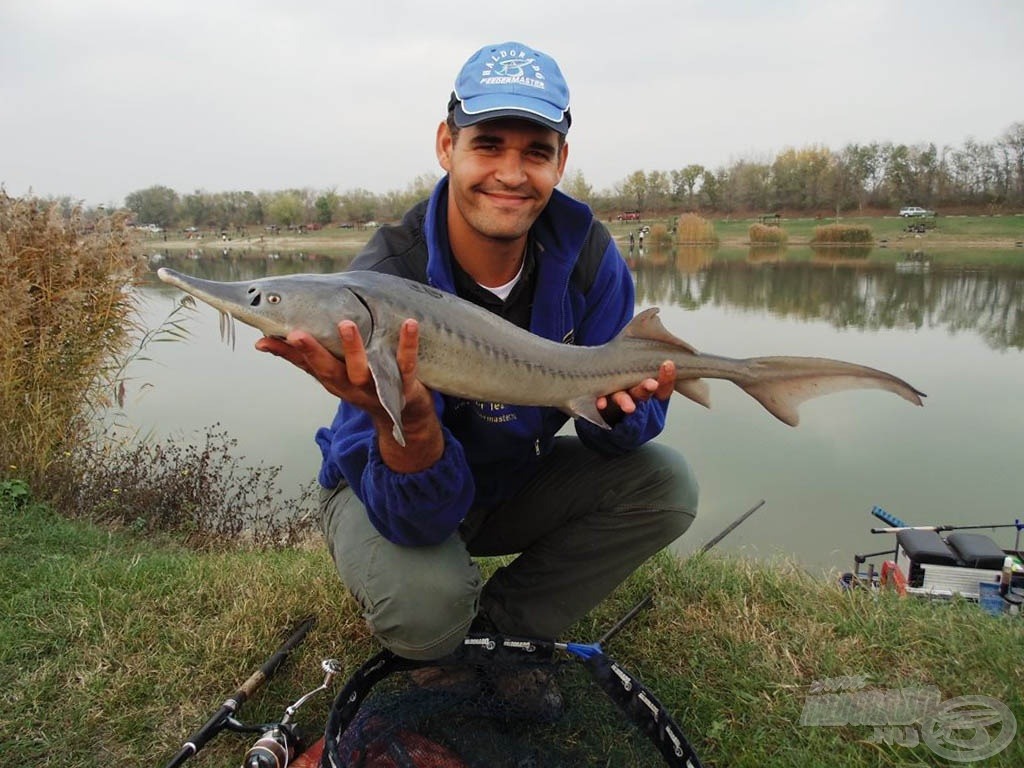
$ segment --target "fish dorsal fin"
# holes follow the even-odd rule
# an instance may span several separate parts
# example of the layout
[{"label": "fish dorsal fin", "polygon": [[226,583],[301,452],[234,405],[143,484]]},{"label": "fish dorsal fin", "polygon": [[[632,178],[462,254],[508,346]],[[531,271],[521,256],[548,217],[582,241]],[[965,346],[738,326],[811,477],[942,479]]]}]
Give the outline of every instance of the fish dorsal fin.
[{"label": "fish dorsal fin", "polygon": [[618,338],[630,338],[656,341],[678,347],[692,354],[696,354],[697,350],[668,331],[663,325],[659,317],[659,308],[653,307],[645,310],[635,316],[620,333]]}]

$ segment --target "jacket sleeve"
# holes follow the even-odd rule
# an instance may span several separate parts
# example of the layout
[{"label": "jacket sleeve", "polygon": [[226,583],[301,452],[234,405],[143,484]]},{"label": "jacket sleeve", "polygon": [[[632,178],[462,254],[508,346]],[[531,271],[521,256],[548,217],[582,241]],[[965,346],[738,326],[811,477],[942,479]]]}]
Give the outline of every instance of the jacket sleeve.
[{"label": "jacket sleeve", "polygon": [[[606,248],[593,284],[586,297],[586,312],[577,329],[577,343],[589,346],[603,344],[615,337],[628,323],[634,315],[635,289],[628,268],[612,239]],[[636,412],[627,415],[610,430],[604,430],[582,419],[575,420],[575,428],[582,442],[594,450],[608,454],[620,454],[634,449],[660,434],[665,424],[668,402],[654,398],[637,404]]]},{"label": "jacket sleeve", "polygon": [[[356,495],[365,506],[370,520],[379,533],[393,543],[406,546],[422,546],[440,543],[454,533],[469,510],[475,494],[475,485],[461,445],[443,425],[444,451],[440,459],[427,469],[414,473],[396,473],[384,463],[378,449],[376,433],[368,416],[364,411],[342,402],[332,427],[318,431],[317,441],[331,465],[338,467]],[[443,399],[434,392],[435,408],[443,409]],[[326,487],[333,487],[331,480],[321,474],[320,483]]]}]

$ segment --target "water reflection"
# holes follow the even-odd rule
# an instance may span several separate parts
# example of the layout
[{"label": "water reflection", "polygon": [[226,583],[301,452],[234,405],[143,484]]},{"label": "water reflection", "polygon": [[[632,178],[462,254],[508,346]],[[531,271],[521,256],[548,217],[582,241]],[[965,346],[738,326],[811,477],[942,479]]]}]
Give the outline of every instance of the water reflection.
[{"label": "water reflection", "polygon": [[774,316],[825,321],[838,328],[885,329],[911,329],[944,327],[951,332],[974,331],[994,349],[1024,349],[1024,268],[997,267],[969,268],[962,265],[935,265],[929,256],[920,251],[889,255],[888,260],[872,259],[857,252],[848,255],[831,248],[827,257],[814,252],[810,259],[791,258],[779,249],[749,249],[742,261],[723,252],[679,248],[674,259],[635,259],[631,265],[637,286],[637,300],[640,305],[672,304],[690,308],[713,305],[771,312]]},{"label": "water reflection", "polygon": [[153,269],[146,282],[169,292],[177,292],[176,288],[161,283],[156,277],[155,270],[159,267],[166,267],[205,279],[221,281],[238,281],[273,276],[307,273],[325,274],[345,270],[354,258],[354,253],[340,255],[309,251],[287,252],[251,250],[235,250],[221,254],[218,248],[211,251],[158,251],[146,255]]},{"label": "water reflection", "polygon": [[[885,329],[910,329],[944,327],[951,332],[974,331],[994,349],[1024,348],[1024,267],[969,268],[961,264],[934,265],[931,257],[921,250],[889,254],[886,260],[869,258],[870,247],[814,249],[809,260],[785,248],[749,248],[746,252],[721,250],[705,246],[687,246],[674,249],[640,249],[628,260],[636,282],[638,305],[676,305],[690,309],[707,305],[728,306],[806,320],[823,320],[838,328]],[[345,270],[354,256],[308,252],[233,251],[228,255],[213,258],[180,252],[154,253],[149,257],[154,266],[166,266],[207,279],[228,281],[311,272],[326,273]]]},{"label": "water reflection", "polygon": [[832,263],[840,263],[855,259],[868,259],[873,249],[873,245],[815,245],[810,248],[814,255],[814,259],[819,262]]}]

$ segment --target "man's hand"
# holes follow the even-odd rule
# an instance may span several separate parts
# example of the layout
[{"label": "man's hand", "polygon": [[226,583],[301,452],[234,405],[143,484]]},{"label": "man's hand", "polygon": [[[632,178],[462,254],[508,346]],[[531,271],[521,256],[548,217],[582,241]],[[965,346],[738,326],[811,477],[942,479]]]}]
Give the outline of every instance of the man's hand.
[{"label": "man's hand", "polygon": [[660,365],[657,379],[651,378],[645,379],[628,391],[619,391],[606,396],[599,397],[596,402],[597,407],[608,424],[613,425],[619,421],[623,416],[635,412],[638,403],[648,400],[653,396],[663,401],[670,398],[674,390],[676,376],[675,363],[668,359]]},{"label": "man's hand", "polygon": [[416,376],[418,351],[418,322],[409,318],[402,324],[395,358],[402,376],[405,406],[402,412],[402,425],[406,440],[405,449],[394,440],[391,419],[378,399],[365,348],[356,324],[348,320],[340,322],[338,328],[345,360],[339,360],[308,333],[300,331],[291,332],[285,340],[263,337],[255,343],[256,349],[282,357],[316,378],[327,391],[368,413],[376,428],[380,450],[386,464],[395,471],[408,473],[424,470],[438,460],[444,451],[443,437],[430,392]]}]

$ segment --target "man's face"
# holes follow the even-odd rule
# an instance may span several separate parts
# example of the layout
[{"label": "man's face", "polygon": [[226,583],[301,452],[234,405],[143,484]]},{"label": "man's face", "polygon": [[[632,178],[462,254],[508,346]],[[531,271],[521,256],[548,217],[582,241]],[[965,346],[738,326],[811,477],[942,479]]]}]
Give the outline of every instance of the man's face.
[{"label": "man's face", "polygon": [[438,131],[437,152],[441,167],[449,173],[451,198],[456,210],[449,209],[449,221],[453,227],[466,227],[487,238],[499,240],[515,240],[524,237],[547,203],[564,170],[568,146],[559,144],[559,133],[526,120],[498,119],[460,129],[454,141],[446,124],[442,123]]}]

